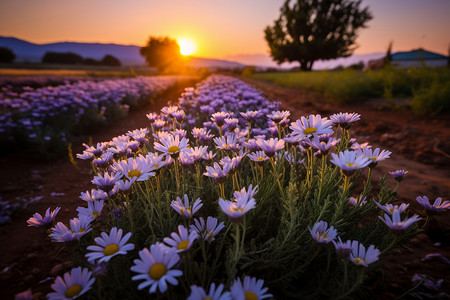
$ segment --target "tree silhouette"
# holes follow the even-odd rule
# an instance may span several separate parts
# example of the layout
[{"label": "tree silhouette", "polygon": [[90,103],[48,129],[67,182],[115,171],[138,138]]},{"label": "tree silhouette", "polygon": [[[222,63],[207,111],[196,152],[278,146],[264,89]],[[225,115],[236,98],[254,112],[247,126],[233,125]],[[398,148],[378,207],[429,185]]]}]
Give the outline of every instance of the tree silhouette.
[{"label": "tree silhouette", "polygon": [[111,66],[121,66],[121,64],[120,60],[115,57],[111,55],[108,54],[104,56],[100,62],[100,65]]},{"label": "tree silhouette", "polygon": [[386,55],[383,60],[384,62],[384,66],[389,66],[391,65],[392,57],[392,50],[393,42],[391,41],[388,46],[386,53]]},{"label": "tree silhouette", "polygon": [[74,65],[83,63],[83,57],[75,53],[71,52],[52,52],[48,51],[50,52],[46,52],[42,58],[42,63],[61,64],[69,64]]},{"label": "tree silhouette", "polygon": [[152,67],[156,67],[158,71],[162,72],[173,66],[175,66],[181,63],[182,59],[180,51],[180,47],[176,40],[171,39],[168,37],[150,37],[148,41],[146,46],[141,48],[140,53],[146,60],[147,64]]},{"label": "tree silhouette", "polygon": [[15,60],[16,56],[12,50],[6,47],[0,47],[0,62],[3,63],[11,63]]},{"label": "tree silhouette", "polygon": [[290,6],[291,0],[286,0],[280,10],[280,16],[275,22],[273,26],[267,26],[264,31],[266,40],[270,48],[270,53],[273,59],[279,64],[286,62],[299,62],[301,70],[311,70],[314,62],[319,59],[326,60],[349,56],[354,52],[357,29],[366,27],[365,24],[373,17],[367,8],[360,9],[361,0],[354,1],[350,0],[297,0]]}]

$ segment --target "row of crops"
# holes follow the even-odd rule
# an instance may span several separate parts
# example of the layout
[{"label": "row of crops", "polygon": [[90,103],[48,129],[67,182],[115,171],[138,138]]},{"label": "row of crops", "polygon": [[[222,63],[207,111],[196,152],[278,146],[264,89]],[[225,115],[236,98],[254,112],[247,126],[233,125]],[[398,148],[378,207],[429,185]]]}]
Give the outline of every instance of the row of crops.
[{"label": "row of crops", "polygon": [[53,153],[57,153],[66,148],[72,137],[90,133],[93,128],[109,124],[118,119],[125,116],[129,110],[142,106],[175,83],[180,77],[173,76],[162,77],[144,77],[95,81],[90,80],[37,88],[23,87],[19,92],[14,85],[7,85],[0,91],[0,145],[17,145],[22,148],[28,148],[42,156],[49,156]]},{"label": "row of crops", "polygon": [[[47,227],[52,242],[61,242],[72,248],[76,266],[53,283],[48,299],[73,299],[82,295],[87,299],[148,299],[149,295],[158,299],[261,299],[273,297],[277,299],[345,298],[361,291],[371,270],[381,267],[383,258],[395,247],[413,237],[425,225],[421,217],[408,211],[408,204],[396,203],[397,188],[407,172],[402,170],[392,171],[393,178],[382,177],[376,189],[371,184],[372,171],[392,154],[388,150],[373,149],[366,143],[359,145],[350,135],[351,128],[361,117],[355,113],[338,113],[328,117],[310,115],[295,121],[290,120],[290,111],[279,111],[279,104],[268,101],[256,90],[237,79],[218,75],[210,77],[182,94],[178,104],[164,107],[160,112],[148,113],[149,127],[130,131],[109,141],[89,146],[77,157],[91,164],[96,173],[92,180],[93,188],[80,194],[80,198],[85,201],[69,224],[56,223],[59,208],[50,208],[44,216],[36,214],[28,221],[29,225]],[[433,213],[450,208],[448,201],[433,204],[424,196],[416,200]],[[388,181],[396,183],[394,188],[389,186]]]}]

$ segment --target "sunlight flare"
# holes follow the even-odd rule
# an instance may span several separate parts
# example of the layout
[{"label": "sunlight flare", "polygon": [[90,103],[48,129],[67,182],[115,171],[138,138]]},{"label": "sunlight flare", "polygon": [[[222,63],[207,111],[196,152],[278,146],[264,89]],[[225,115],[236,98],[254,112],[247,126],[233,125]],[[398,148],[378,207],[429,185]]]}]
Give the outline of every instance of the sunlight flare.
[{"label": "sunlight flare", "polygon": [[196,45],[194,41],[188,38],[182,38],[178,40],[178,44],[180,45],[180,53],[185,56],[192,55],[196,50]]}]

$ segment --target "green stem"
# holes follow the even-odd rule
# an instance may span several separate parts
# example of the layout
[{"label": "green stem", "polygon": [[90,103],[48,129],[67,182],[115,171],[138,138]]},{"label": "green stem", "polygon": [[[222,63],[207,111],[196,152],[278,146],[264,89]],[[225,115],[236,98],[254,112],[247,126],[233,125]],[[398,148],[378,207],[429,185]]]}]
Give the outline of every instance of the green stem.
[{"label": "green stem", "polygon": [[285,200],[285,196],[284,193],[280,180],[279,175],[276,168],[273,157],[270,157],[270,161],[272,165],[273,169],[273,172],[277,180],[277,181],[283,200]]},{"label": "green stem", "polygon": [[178,163],[177,159],[174,159],[174,169],[176,180],[177,190],[177,194],[179,194],[180,190],[180,182],[178,168]]},{"label": "green stem", "polygon": [[281,131],[280,124],[278,123],[276,123],[278,132],[278,137],[280,141],[281,139]]},{"label": "green stem", "polygon": [[369,166],[369,170],[367,179],[365,183],[363,192],[361,198],[362,199],[364,199],[364,197],[368,196],[369,190],[371,189],[369,189],[371,181],[372,174],[373,168],[370,168]]},{"label": "green stem", "polygon": [[200,189],[200,165],[197,161],[196,166],[197,184],[197,188]]},{"label": "green stem", "polygon": [[247,120],[248,126],[249,124],[248,130],[247,141],[247,143],[250,138],[251,132],[252,127],[251,129],[251,122],[248,122]]},{"label": "green stem", "polygon": [[324,155],[323,154],[322,159],[321,171],[320,184],[318,196],[318,201],[320,204],[322,190],[323,184],[324,173],[325,165],[326,156]]},{"label": "green stem", "polygon": [[220,192],[220,196],[223,198],[221,199],[225,199],[224,184],[225,183],[220,183],[219,186]]}]

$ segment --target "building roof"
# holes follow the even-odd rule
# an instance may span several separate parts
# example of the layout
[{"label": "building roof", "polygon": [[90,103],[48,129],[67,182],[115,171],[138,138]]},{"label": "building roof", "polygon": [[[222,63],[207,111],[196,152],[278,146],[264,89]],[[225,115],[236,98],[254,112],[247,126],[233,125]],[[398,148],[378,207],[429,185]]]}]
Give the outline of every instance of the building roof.
[{"label": "building roof", "polygon": [[407,61],[413,60],[417,61],[418,60],[435,60],[448,59],[448,57],[440,54],[424,50],[424,49],[420,48],[418,49],[417,49],[405,52],[397,52],[392,54],[391,57],[391,61],[402,61],[409,60]]}]

